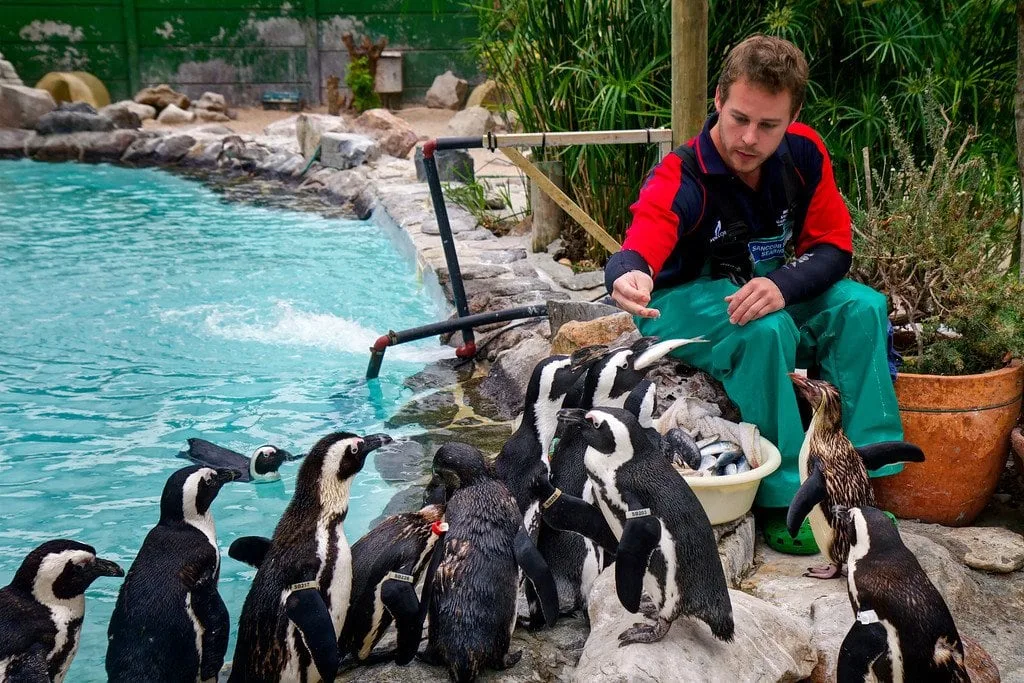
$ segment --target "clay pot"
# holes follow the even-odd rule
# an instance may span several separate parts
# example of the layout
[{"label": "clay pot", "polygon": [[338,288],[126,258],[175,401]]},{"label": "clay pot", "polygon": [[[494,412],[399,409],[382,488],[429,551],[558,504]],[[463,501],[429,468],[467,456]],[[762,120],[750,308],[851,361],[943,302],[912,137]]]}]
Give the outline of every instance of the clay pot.
[{"label": "clay pot", "polygon": [[1008,458],[1011,432],[1021,411],[1021,400],[1024,389],[1024,365],[976,375],[951,376],[900,374],[895,385],[906,440],[921,447],[927,459],[922,463],[906,463],[901,474],[872,479],[878,505],[900,517],[953,526],[967,526],[981,513],[994,490]]}]

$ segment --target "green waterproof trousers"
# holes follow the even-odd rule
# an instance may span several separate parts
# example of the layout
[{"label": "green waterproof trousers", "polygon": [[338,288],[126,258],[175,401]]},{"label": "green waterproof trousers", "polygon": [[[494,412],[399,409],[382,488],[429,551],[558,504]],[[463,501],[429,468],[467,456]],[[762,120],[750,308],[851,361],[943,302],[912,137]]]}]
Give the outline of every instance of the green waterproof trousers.
[{"label": "green waterproof trousers", "polygon": [[[762,435],[779,447],[782,458],[781,468],[761,482],[755,503],[762,507],[788,507],[799,486],[798,459],[804,436],[795,390],[787,374],[797,367],[816,368],[821,378],[835,385],[842,396],[844,430],[853,443],[859,445],[904,438],[887,359],[886,297],[865,285],[844,279],[820,295],[740,326],[730,323],[725,298],[739,289],[727,279],[702,278],[654,293],[650,306],[662,312],[658,319],[636,318],[637,326],[643,334],[666,339],[703,336],[709,343],[690,344],[674,351],[675,356],[717,378],[740,410],[743,420],[757,425]],[[871,473],[873,477],[898,473],[903,466],[892,465]]]}]

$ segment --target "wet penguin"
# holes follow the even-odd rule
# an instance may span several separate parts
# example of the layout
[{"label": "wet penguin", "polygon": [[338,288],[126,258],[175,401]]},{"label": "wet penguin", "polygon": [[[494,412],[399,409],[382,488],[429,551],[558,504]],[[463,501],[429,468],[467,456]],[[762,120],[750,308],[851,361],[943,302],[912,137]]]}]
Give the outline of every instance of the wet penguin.
[{"label": "wet penguin", "polygon": [[249,457],[200,438],[188,438],[188,448],[179,452],[177,456],[189,460],[197,464],[213,468],[232,469],[238,473],[238,481],[259,483],[280,481],[279,467],[285,462],[296,460],[303,456],[296,456],[285,450],[269,444],[258,447]]},{"label": "wet penguin", "polygon": [[230,682],[278,681],[334,681],[339,661],[337,642],[349,605],[352,582],[351,552],[343,529],[353,477],[361,470],[369,453],[392,440],[385,434],[362,437],[346,432],[335,432],[319,440],[306,457],[297,476],[293,497],[276,527],[268,548],[256,555],[260,565],[242,609]]},{"label": "wet penguin", "polygon": [[[617,594],[625,609],[634,613],[641,609],[641,593],[645,589],[653,601],[643,607],[645,613],[655,624],[639,623],[619,635],[620,644],[656,642],[665,636],[674,620],[683,614],[703,620],[718,639],[729,641],[733,636],[734,626],[729,595],[712,528],[696,496],[642,429],[636,417],[625,409],[595,408],[589,411],[568,408],[559,415],[567,430],[580,432],[588,444],[584,459],[601,515],[619,540],[615,565]],[[580,524],[591,523],[595,508],[579,499],[574,499]]]},{"label": "wet penguin", "polygon": [[436,452],[433,463],[435,474],[452,484],[449,488],[454,491],[444,512],[449,529],[434,556],[441,559],[432,574],[428,569],[429,592],[425,605],[429,611],[428,645],[422,657],[427,662],[445,666],[454,681],[471,681],[486,668],[505,669],[517,663],[522,653],[507,653],[515,622],[520,566],[535,587],[541,599],[547,621],[551,625],[557,618],[557,595],[552,578],[526,530],[514,498],[505,486],[490,473],[479,450],[466,444],[448,442]]},{"label": "wet penguin", "polygon": [[787,514],[787,529],[795,538],[804,519],[809,516],[815,541],[830,564],[823,567],[810,567],[805,576],[826,579],[838,576],[849,550],[848,524],[836,524],[832,511],[834,506],[854,507],[874,504],[874,495],[868,479],[867,470],[903,461],[921,462],[925,457],[918,447],[905,442],[885,442],[857,448],[848,439],[842,429],[842,401],[837,389],[827,381],[810,379],[794,373],[790,376],[797,390],[812,407],[813,413],[799,456],[800,487],[789,507]]},{"label": "wet penguin", "polygon": [[60,539],[45,542],[30,552],[23,561],[10,584],[0,590],[0,681],[50,681],[60,683],[64,680],[78,648],[85,607],[85,590],[100,576],[120,577],[125,573],[115,562],[97,557],[94,547],[71,540]]},{"label": "wet penguin", "polygon": [[847,527],[851,545],[848,560],[848,589],[855,621],[840,647],[837,669],[837,683],[876,681],[969,682],[969,678],[965,665],[963,645],[951,614],[941,595],[929,579],[916,558],[903,543],[895,526],[881,511],[869,506],[849,508],[836,507],[837,523]]},{"label": "wet penguin", "polygon": [[201,681],[215,680],[223,664],[230,630],[229,614],[217,588],[220,562],[211,505],[223,485],[238,476],[234,470],[192,466],[177,471],[167,479],[161,498],[159,522],[147,535],[122,585],[109,625],[106,670],[110,682],[150,681],[154,682]]}]

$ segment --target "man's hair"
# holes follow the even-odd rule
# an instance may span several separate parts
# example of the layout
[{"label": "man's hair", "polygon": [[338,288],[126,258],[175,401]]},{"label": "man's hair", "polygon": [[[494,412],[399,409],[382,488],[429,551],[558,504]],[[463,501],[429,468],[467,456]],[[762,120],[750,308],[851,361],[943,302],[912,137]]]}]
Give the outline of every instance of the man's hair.
[{"label": "man's hair", "polygon": [[717,84],[722,101],[727,99],[730,86],[737,81],[743,79],[774,94],[787,90],[792,98],[791,115],[795,115],[803,104],[808,80],[808,65],[802,52],[792,43],[784,39],[770,36],[754,35],[746,39],[731,49],[726,58]]}]

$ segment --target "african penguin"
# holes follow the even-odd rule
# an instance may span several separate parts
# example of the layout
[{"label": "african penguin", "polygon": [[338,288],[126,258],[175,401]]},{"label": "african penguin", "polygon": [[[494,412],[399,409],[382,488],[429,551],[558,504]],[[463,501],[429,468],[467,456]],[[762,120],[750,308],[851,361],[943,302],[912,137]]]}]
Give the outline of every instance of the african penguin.
[{"label": "african penguin", "polygon": [[238,474],[238,481],[259,483],[280,481],[279,467],[285,462],[297,460],[303,456],[296,456],[285,450],[269,444],[258,447],[249,457],[200,438],[188,438],[188,448],[179,452],[178,457],[190,460],[197,464],[215,468],[234,469]]},{"label": "african penguin", "polygon": [[[641,608],[641,593],[644,588],[653,600],[644,610],[645,615],[655,620],[655,624],[639,623],[619,635],[620,644],[660,641],[680,615],[693,616],[705,622],[717,638],[728,641],[733,637],[734,626],[728,590],[710,521],[693,492],[643,430],[635,416],[625,409],[595,408],[589,411],[565,408],[560,414],[567,436],[572,430],[581,434],[588,444],[584,459],[601,515],[619,541],[615,561],[616,588],[621,604],[632,613]],[[562,495],[576,505],[580,524],[593,515],[594,508],[580,499]],[[562,514],[559,524],[568,518]]]},{"label": "african penguin", "polygon": [[522,653],[507,653],[515,623],[520,567],[526,573],[541,599],[544,614],[549,626],[558,618],[557,594],[550,573],[524,527],[522,516],[510,491],[490,473],[479,450],[469,445],[454,442],[443,445],[434,456],[433,468],[436,475],[447,482],[453,492],[444,512],[448,529],[434,556],[440,563],[432,562],[424,581],[425,607],[429,612],[428,645],[421,658],[430,663],[446,666],[454,681],[472,681],[485,668],[504,669],[516,664]]},{"label": "african penguin", "polygon": [[0,590],[0,681],[42,681],[60,683],[64,680],[78,648],[85,607],[85,591],[96,578],[103,576],[119,577],[125,574],[115,562],[97,557],[94,547],[71,540],[60,539],[44,542],[26,556],[9,585]]},{"label": "african penguin", "polygon": [[966,670],[963,645],[952,616],[941,595],[929,579],[916,558],[903,543],[893,522],[875,507],[863,506],[848,509],[838,506],[834,511],[839,525],[846,526],[851,545],[848,557],[848,589],[855,621],[840,647],[837,669],[837,683],[876,681],[923,681],[968,683],[970,679]]},{"label": "african penguin", "polygon": [[801,485],[787,511],[787,528],[794,538],[797,534],[804,518],[809,516],[815,541],[829,562],[825,567],[810,567],[805,576],[824,579],[833,578],[839,575],[849,549],[848,524],[836,524],[832,512],[834,506],[854,507],[874,504],[874,495],[868,479],[867,470],[902,461],[923,462],[924,455],[917,446],[904,442],[887,442],[856,448],[845,435],[842,425],[842,400],[835,386],[825,381],[811,379],[792,373],[791,378],[799,393],[812,407],[813,412],[799,456],[799,473]]},{"label": "african penguin", "polygon": [[168,478],[161,497],[159,522],[147,535],[121,587],[109,625],[106,670],[110,682],[149,681],[154,683],[215,680],[223,664],[228,642],[230,624],[227,609],[217,590],[220,562],[211,505],[223,485],[238,476],[234,470],[192,466],[177,471]]},{"label": "african penguin", "polygon": [[361,470],[368,454],[392,440],[388,435],[378,434],[364,437],[338,431],[320,439],[309,452],[298,473],[293,497],[278,523],[268,547],[264,548],[256,575],[243,606],[229,682],[272,681],[333,681],[339,665],[338,641],[349,606],[352,583],[351,551],[343,529],[353,477]]}]

